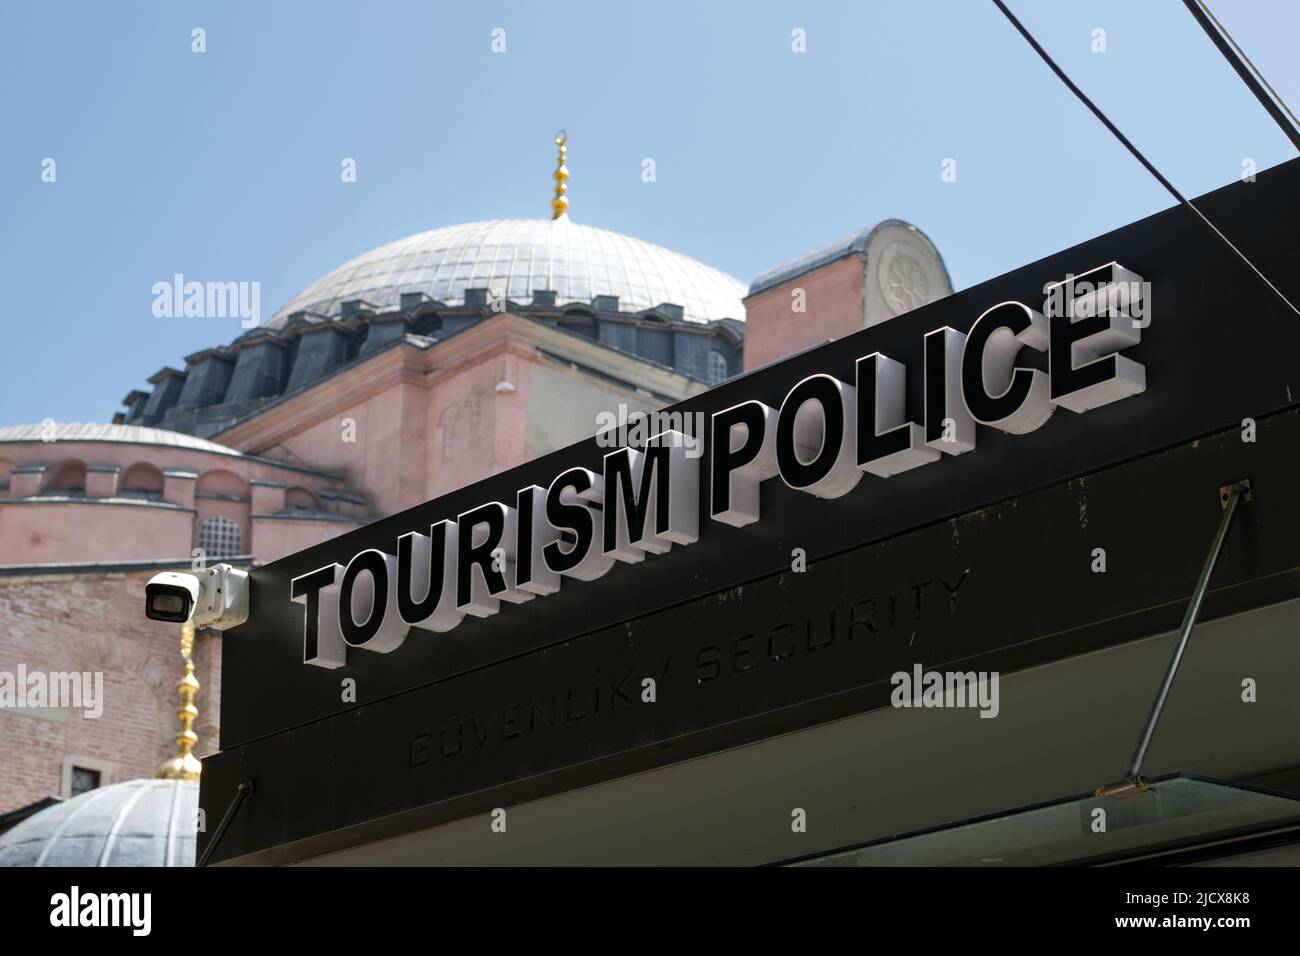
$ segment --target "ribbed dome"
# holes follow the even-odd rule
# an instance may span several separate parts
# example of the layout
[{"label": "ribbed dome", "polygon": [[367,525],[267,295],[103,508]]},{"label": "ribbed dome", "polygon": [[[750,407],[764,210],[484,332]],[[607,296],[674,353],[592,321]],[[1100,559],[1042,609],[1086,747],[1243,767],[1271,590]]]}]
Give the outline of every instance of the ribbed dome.
[{"label": "ribbed dome", "polygon": [[401,294],[419,292],[450,305],[462,305],[466,288],[500,290],[512,301],[530,305],[534,291],[555,291],[557,304],[589,302],[597,295],[618,296],[621,311],[638,311],[666,303],[682,306],[686,320],[702,322],[726,318],[744,320],[744,283],[689,257],[620,233],[562,220],[503,220],[481,221],[437,229],[384,245],[346,263],[300,292],[271,319],[270,327],[281,327],[294,312],[308,311],[336,318],[343,302],[359,298],[382,310],[398,308]]},{"label": "ribbed dome", "polygon": [[101,787],[42,810],[0,836],[0,866],[195,866],[196,842],[195,822],[199,791],[198,783],[164,779],[141,779]]},{"label": "ribbed dome", "polygon": [[228,455],[241,455],[239,451],[223,445],[190,435],[159,428],[119,424],[85,423],[59,423],[50,428],[43,424],[33,424],[0,427],[0,443],[61,442],[115,442],[169,447]]}]

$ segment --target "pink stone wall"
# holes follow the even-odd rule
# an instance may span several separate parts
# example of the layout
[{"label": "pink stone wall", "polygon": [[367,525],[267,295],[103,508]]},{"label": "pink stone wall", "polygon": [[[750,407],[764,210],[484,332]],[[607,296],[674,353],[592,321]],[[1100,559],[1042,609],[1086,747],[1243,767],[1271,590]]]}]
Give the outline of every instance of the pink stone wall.
[{"label": "pink stone wall", "polygon": [[253,520],[253,551],[256,555],[259,563],[268,563],[361,527],[359,523],[328,522],[290,519],[258,518]]},{"label": "pink stone wall", "polygon": [[[192,546],[198,546],[198,531],[203,522],[213,517],[225,517],[236,523],[240,534],[239,553],[251,553],[250,487],[246,481],[234,472],[224,469],[218,469],[202,475],[198,481],[195,492],[196,517],[191,532]],[[205,495],[225,495],[244,499],[237,501],[224,498],[205,497]]]},{"label": "pink stone wall", "polygon": [[[746,336],[744,346],[744,370],[751,370],[828,340],[841,337],[864,327],[865,260],[860,254],[851,256],[746,299]],[[792,291],[803,288],[806,311],[801,313],[792,311]]]},{"label": "pink stone wall", "polygon": [[87,563],[93,561],[153,560],[188,557],[192,546],[194,515],[188,511],[157,508],[136,504],[98,504],[51,501],[0,505],[0,565],[24,565],[48,563]]},{"label": "pink stone wall", "polygon": [[[499,423],[505,427],[519,395],[495,392],[496,383],[508,380],[506,370],[510,355],[502,350],[478,357],[476,361],[458,363],[429,390],[427,404],[430,430],[427,448],[427,476],[423,500],[431,499],[520,463],[526,459],[505,433],[500,441],[494,432]],[[517,365],[514,377],[520,377]]]},{"label": "pink stone wall", "polygon": [[287,434],[260,453],[310,463],[314,467],[343,475],[349,487],[364,490],[374,517],[398,512],[423,500],[423,450],[425,438],[424,397],[421,389],[396,381],[355,403],[336,405],[329,413]]},{"label": "pink stone wall", "polygon": [[[39,711],[0,707],[0,812],[12,810],[51,795],[62,796],[62,774],[65,758],[81,758],[85,766],[107,765],[103,784],[153,776],[161,762],[175,754],[174,736],[180,727],[175,714],[180,702],[175,688],[183,672],[179,649],[179,626],[148,621],[142,614],[146,575],[0,577],[0,621],[4,621],[4,638],[0,643],[0,671],[16,676],[20,662],[30,671],[103,673],[103,715],[93,720],[80,711]],[[216,751],[219,719],[220,638],[200,636],[195,645],[196,676],[202,686],[195,702],[200,714],[195,726],[200,739],[195,752],[200,756]]]},{"label": "pink stone wall", "polygon": [[501,356],[500,364],[502,391],[495,391],[497,382],[493,384],[492,414],[493,418],[493,459],[502,463],[501,467],[509,467],[531,458],[527,443],[531,387],[531,363],[514,352],[507,352]]},{"label": "pink stone wall", "polygon": [[[296,490],[299,501],[309,501],[324,510],[358,518],[361,508],[322,497],[320,492],[346,489],[341,481],[245,457],[162,446],[131,445],[127,443],[62,441],[57,443],[27,442],[6,444],[3,449],[9,467],[32,463],[50,463],[50,469],[29,492],[35,494],[49,488],[58,475],[69,476],[73,463],[88,462],[120,466],[119,494],[134,485],[144,490],[163,490],[164,503],[178,507],[156,507],[149,503],[119,498],[77,501],[43,496],[12,503],[16,488],[0,489],[0,565],[71,564],[190,558],[202,522],[217,515],[231,519],[240,530],[240,553],[253,553],[261,560],[268,560],[253,550],[253,487],[250,478],[278,482]],[[330,520],[299,520],[266,525],[258,541],[268,554],[283,555],[296,550],[300,542],[325,540],[347,527]],[[198,481],[175,476],[162,479],[163,470],[197,471]],[[261,488],[274,494],[277,512],[282,508],[286,489]],[[94,499],[97,487],[87,480],[86,496]]]},{"label": "pink stone wall", "polygon": [[[405,510],[595,432],[595,410],[612,410],[621,402],[645,408],[646,396],[573,367],[563,359],[545,359],[537,353],[540,346],[557,355],[574,354],[574,364],[608,366],[609,375],[649,381],[658,394],[687,396],[700,388],[688,380],[508,313],[488,319],[433,347],[389,350],[219,435],[219,440],[249,453],[304,463],[344,476],[349,488],[365,495],[371,519]],[[538,368],[545,369],[548,384],[540,395],[534,393]],[[341,503],[332,509],[346,516],[358,516],[355,509]]]}]

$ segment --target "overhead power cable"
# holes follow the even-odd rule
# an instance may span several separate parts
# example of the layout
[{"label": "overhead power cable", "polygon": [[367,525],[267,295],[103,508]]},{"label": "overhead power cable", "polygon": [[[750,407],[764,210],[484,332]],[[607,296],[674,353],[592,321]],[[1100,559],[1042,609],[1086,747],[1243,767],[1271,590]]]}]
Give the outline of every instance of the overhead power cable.
[{"label": "overhead power cable", "polygon": [[1183,0],[1184,4],[1200,26],[1295,147],[1300,151],[1300,123],[1292,112],[1237,43],[1201,0]]},{"label": "overhead power cable", "polygon": [[1009,9],[1002,0],[991,0],[999,9],[1045,63],[1070,90],[1165,189],[1181,204],[1188,208],[1230,249],[1234,252],[1289,309],[1300,316],[1300,311],[1262,271],[1208,219],[1200,210],[1174,187],[1118,128],[1065,73]]}]

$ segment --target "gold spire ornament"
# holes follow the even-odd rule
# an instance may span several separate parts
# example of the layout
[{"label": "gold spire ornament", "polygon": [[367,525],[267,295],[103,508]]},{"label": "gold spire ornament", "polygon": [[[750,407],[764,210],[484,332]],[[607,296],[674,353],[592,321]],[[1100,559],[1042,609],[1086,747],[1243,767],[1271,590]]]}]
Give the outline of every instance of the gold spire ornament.
[{"label": "gold spire ornament", "polygon": [[199,781],[202,763],[190,752],[199,739],[192,726],[199,713],[192,702],[200,687],[199,683],[195,677],[192,656],[194,637],[194,625],[188,621],[181,626],[181,652],[184,663],[184,675],[177,686],[182,705],[176,713],[181,723],[181,730],[175,737],[178,749],[177,756],[163,763],[156,774],[156,778]]},{"label": "gold spire ornament", "polygon": [[557,167],[553,175],[555,182],[555,196],[551,204],[553,211],[553,220],[566,219],[569,202],[566,197],[569,172],[565,163],[567,148],[567,134],[565,130],[559,130],[553,140],[558,147]]}]

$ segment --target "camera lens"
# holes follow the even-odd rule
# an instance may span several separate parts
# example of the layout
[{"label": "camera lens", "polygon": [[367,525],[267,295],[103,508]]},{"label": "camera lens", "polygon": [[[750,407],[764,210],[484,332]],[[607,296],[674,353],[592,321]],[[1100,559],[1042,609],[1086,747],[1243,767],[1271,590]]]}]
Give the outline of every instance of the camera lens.
[{"label": "camera lens", "polygon": [[156,596],[153,602],[153,607],[156,612],[167,614],[183,613],[185,603],[181,597],[175,594],[164,593]]}]

